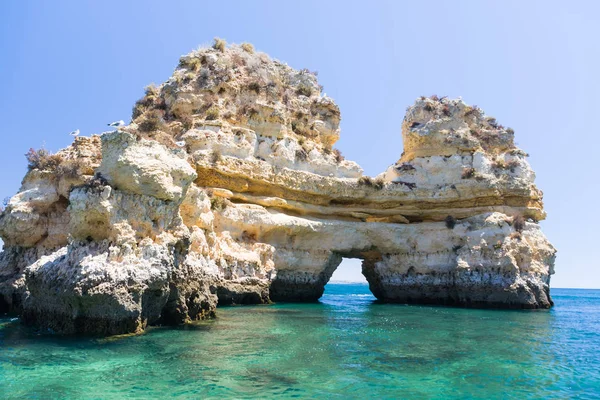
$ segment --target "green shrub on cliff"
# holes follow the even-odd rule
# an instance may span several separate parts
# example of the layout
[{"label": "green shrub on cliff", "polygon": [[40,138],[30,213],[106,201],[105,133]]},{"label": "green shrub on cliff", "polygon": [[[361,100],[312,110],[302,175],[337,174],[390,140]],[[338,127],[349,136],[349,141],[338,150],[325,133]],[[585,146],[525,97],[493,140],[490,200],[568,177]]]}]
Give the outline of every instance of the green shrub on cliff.
[{"label": "green shrub on cliff", "polygon": [[226,209],[228,204],[227,200],[221,197],[216,197],[216,196],[211,199],[211,210],[216,211],[222,211]]},{"label": "green shrub on cliff", "polygon": [[43,148],[36,150],[30,147],[29,151],[25,155],[28,162],[28,170],[30,171],[35,169],[42,170],[54,170],[60,165],[63,160],[63,157],[57,154],[53,154],[47,150]]},{"label": "green shrub on cliff", "polygon": [[138,124],[140,131],[145,132],[152,132],[158,130],[163,123],[163,113],[158,110],[151,110],[144,115],[144,119]]},{"label": "green shrub on cliff", "polygon": [[375,189],[380,190],[384,188],[385,186],[385,182],[382,178],[378,178],[374,180],[373,185]]},{"label": "green shrub on cliff", "polygon": [[308,156],[307,152],[303,149],[298,149],[300,150],[296,150],[295,155],[296,160],[303,162],[307,160]]},{"label": "green shrub on cliff", "polygon": [[362,186],[372,187],[378,190],[384,189],[385,185],[385,184],[384,180],[380,178],[374,179],[368,176],[361,176],[357,181],[358,184]]},{"label": "green shrub on cliff", "polygon": [[214,39],[213,45],[212,47],[216,50],[223,52],[225,51],[226,45],[226,41],[220,38],[216,37]]},{"label": "green shrub on cliff", "polygon": [[241,48],[248,53],[253,54],[254,52],[254,46],[251,44],[246,42],[241,44]]},{"label": "green shrub on cliff", "polygon": [[296,90],[296,94],[298,95],[302,95],[308,97],[312,96],[313,90],[310,86],[306,85],[300,85]]},{"label": "green shrub on cliff", "polygon": [[372,187],[373,185],[373,180],[371,177],[367,176],[361,176],[357,181],[359,185],[363,186],[367,186]]},{"label": "green shrub on cliff", "polygon": [[333,153],[335,157],[335,159],[338,164],[342,162],[345,158],[342,154],[340,150],[338,149],[333,149]]},{"label": "green shrub on cliff", "polygon": [[449,215],[445,218],[445,220],[444,221],[447,228],[450,229],[454,229],[455,226],[457,221],[456,220],[453,216]]},{"label": "green shrub on cliff", "polygon": [[215,120],[219,118],[220,112],[218,107],[216,106],[212,106],[206,111],[206,115],[205,119],[208,120]]},{"label": "green shrub on cliff", "polygon": [[521,215],[517,215],[513,217],[512,225],[516,232],[521,232],[524,230],[525,226],[525,220],[523,216]]},{"label": "green shrub on cliff", "polygon": [[222,160],[222,155],[220,151],[218,150],[213,150],[211,154],[211,162],[213,165],[216,164]]},{"label": "green shrub on cliff", "polygon": [[475,176],[475,169],[471,167],[464,167],[461,175],[461,179],[467,179],[471,178]]}]

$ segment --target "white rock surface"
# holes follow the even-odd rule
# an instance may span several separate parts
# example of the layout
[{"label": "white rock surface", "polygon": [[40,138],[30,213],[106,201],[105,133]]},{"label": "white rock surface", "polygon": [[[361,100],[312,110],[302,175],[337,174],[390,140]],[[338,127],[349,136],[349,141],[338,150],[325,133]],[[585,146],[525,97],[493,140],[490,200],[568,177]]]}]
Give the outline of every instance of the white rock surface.
[{"label": "white rock surface", "polygon": [[163,146],[156,142],[142,139],[138,142],[134,136],[116,131],[102,136],[103,156],[98,172],[108,181],[109,185],[130,193],[152,196],[158,199],[176,201],[181,200],[190,184],[197,176],[194,170],[185,159],[175,155]]}]

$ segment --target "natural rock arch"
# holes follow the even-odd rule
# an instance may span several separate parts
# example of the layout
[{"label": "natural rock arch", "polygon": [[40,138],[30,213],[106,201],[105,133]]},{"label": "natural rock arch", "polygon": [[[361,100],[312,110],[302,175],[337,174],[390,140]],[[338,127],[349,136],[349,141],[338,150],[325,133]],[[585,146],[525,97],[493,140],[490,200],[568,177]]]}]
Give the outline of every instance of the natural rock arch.
[{"label": "natural rock arch", "polygon": [[370,286],[370,290],[375,293],[379,293],[377,288],[380,284],[374,269],[376,262],[381,260],[381,253],[373,248],[369,250],[344,252],[330,252],[320,270],[317,268],[313,274],[308,273],[304,273],[303,279],[298,277],[293,271],[286,273],[279,272],[277,277],[271,282],[270,289],[270,298],[274,301],[301,302],[313,302],[319,300],[322,296],[326,286],[335,271],[340,265],[344,258],[360,259],[362,264],[362,272]]},{"label": "natural rock arch", "polygon": [[272,301],[313,301],[319,298],[328,279],[344,256],[363,258],[363,271],[375,296],[382,301],[510,308],[550,308],[549,283],[556,251],[542,233],[537,222],[545,217],[541,196],[524,152],[514,145],[514,132],[461,100],[422,96],[408,110],[402,122],[404,151],[400,159],[376,178],[363,176],[361,168],[332,147],[339,137],[340,112],[333,100],[321,94],[315,75],[305,70],[299,71],[246,47],[200,49],[182,57],[172,77],[160,86],[147,88],[145,96],[135,105],[131,124],[111,133],[76,138],[73,144],[56,155],[29,153],[30,168],[20,188],[0,217],[0,234],[6,246],[0,256],[0,310],[21,314],[28,323],[67,333],[113,334],[142,331],[147,324],[174,324],[214,316],[216,304],[265,303]]}]

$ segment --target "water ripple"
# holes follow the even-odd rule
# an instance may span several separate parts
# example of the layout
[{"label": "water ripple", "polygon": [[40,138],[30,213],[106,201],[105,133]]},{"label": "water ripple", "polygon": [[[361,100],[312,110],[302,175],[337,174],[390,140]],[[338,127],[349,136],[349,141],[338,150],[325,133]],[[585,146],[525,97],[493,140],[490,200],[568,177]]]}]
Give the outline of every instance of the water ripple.
[{"label": "water ripple", "polygon": [[201,322],[179,328],[153,328],[145,335],[109,340],[63,338],[40,334],[6,318],[0,318],[0,398],[6,398],[183,398],[425,398],[430,399],[493,398],[599,398],[600,391],[600,290],[553,290],[556,308],[550,311],[534,312],[460,309],[443,307],[388,305],[376,303],[365,285],[328,285],[326,294],[318,304],[283,304],[268,306],[222,308],[218,320]]}]

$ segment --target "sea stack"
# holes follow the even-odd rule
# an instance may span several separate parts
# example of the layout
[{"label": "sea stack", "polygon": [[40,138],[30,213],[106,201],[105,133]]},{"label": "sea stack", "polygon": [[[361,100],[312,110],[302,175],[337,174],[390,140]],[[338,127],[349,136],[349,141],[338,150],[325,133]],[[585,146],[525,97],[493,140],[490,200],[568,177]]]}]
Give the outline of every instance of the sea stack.
[{"label": "sea stack", "polygon": [[144,97],[135,104],[131,123],[113,132],[75,139],[72,145],[53,155],[43,151],[28,152],[29,168],[21,187],[0,216],[0,235],[5,245],[0,257],[0,311],[20,314],[25,323],[57,332],[107,335],[141,332],[148,325],[181,323],[214,316],[217,304],[248,304],[287,301],[316,301],[343,257],[360,258],[372,292],[380,301],[460,306],[530,309],[552,307],[549,286],[556,251],[542,233],[538,221],[545,219],[541,191],[534,185],[534,173],[526,160],[527,154],[514,145],[514,132],[463,101],[432,96],[417,99],[401,121],[404,149],[400,159],[377,177],[365,177],[361,168],[333,147],[339,137],[340,110],[332,99],[323,95],[314,72],[294,69],[254,50],[249,44],[227,46],[218,40],[214,46],[183,55],[172,77],[160,86],[149,86]]}]

